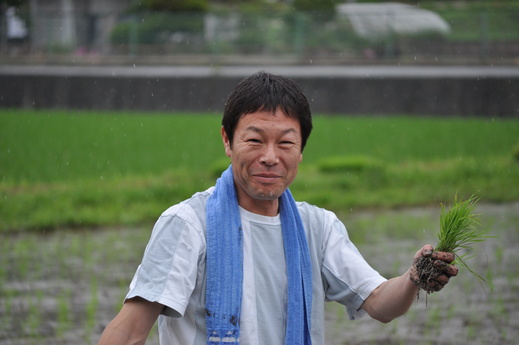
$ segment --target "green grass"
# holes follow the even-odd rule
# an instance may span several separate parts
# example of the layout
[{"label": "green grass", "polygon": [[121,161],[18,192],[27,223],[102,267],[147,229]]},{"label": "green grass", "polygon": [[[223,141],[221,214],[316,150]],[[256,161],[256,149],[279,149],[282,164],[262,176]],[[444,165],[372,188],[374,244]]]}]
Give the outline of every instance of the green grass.
[{"label": "green grass", "polygon": [[[92,227],[112,225],[134,225],[153,222],[163,209],[215,183],[215,169],[222,169],[227,163],[220,137],[220,114],[166,114],[0,110],[0,231],[51,229],[63,227]],[[397,117],[367,117],[323,116],[315,115],[314,130],[306,148],[298,177],[291,188],[296,197],[339,212],[360,207],[391,207],[449,202],[456,192],[462,197],[476,193],[482,201],[503,202],[519,200],[519,181],[519,164],[513,158],[513,147],[519,142],[519,119]],[[377,161],[376,169],[359,169],[359,164]],[[320,169],[324,161],[328,164],[325,170]],[[336,172],[330,165],[337,164]]]},{"label": "green grass", "polygon": [[51,182],[60,182],[81,179],[101,179],[133,175],[142,175],[159,173],[167,170],[184,168],[200,169],[223,153],[220,143],[219,130],[220,116],[188,114],[178,114],[178,116],[119,113],[115,116],[110,113],[70,112],[46,111],[42,112],[10,111],[0,111],[0,148],[0,164],[3,168],[1,177],[3,181],[18,183]]}]

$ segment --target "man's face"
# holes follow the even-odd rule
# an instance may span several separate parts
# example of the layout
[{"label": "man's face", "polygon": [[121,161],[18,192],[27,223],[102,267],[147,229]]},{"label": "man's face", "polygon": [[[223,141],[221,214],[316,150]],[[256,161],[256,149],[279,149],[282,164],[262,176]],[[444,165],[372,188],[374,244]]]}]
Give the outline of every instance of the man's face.
[{"label": "man's face", "polygon": [[302,159],[301,145],[302,143],[300,127],[298,121],[285,115],[279,108],[275,113],[261,111],[243,116],[239,121],[235,129],[232,148],[228,137],[222,127],[222,136],[227,156],[231,157],[231,160],[239,204],[248,211],[265,215],[276,215],[278,210],[278,198],[293,181],[297,174],[298,166]]}]

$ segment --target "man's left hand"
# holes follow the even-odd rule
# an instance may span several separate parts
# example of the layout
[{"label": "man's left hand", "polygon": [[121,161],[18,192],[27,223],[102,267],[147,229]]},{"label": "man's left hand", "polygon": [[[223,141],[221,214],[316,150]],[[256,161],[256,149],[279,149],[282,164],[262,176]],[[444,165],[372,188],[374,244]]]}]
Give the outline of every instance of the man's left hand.
[{"label": "man's left hand", "polygon": [[423,257],[427,258],[430,257],[433,261],[434,267],[440,270],[441,274],[428,282],[428,291],[440,291],[448,283],[450,278],[458,274],[458,268],[450,264],[456,259],[454,253],[440,252],[436,252],[431,245],[425,245],[415,254],[412,267],[411,266],[410,278],[416,286],[420,286],[420,273],[417,264],[421,259],[419,258]]}]

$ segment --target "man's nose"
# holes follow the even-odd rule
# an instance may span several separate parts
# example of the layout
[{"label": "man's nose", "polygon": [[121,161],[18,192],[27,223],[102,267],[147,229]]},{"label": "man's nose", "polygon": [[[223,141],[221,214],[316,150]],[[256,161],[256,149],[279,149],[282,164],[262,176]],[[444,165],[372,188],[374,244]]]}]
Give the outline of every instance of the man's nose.
[{"label": "man's nose", "polygon": [[271,144],[267,144],[265,147],[261,157],[260,160],[261,163],[270,166],[277,164],[279,162],[279,158],[275,145]]}]

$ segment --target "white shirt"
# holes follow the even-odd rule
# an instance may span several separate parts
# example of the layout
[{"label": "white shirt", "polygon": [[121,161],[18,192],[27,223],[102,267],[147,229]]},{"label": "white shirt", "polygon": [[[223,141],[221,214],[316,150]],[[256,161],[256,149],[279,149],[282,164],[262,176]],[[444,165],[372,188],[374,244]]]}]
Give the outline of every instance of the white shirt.
[{"label": "white shirt", "polygon": [[[210,188],[165,211],[156,223],[142,261],[131,283],[127,299],[138,296],[150,301],[161,303],[165,306],[159,319],[159,335],[161,344],[198,345],[206,344],[205,330],[205,204],[214,188]],[[362,304],[372,291],[386,280],[369,266],[349,239],[345,227],[333,213],[304,202],[298,202],[297,205],[304,225],[312,264],[313,294],[311,337],[314,344],[324,344],[324,301],[336,301],[346,306],[350,318],[354,319],[363,315]],[[273,217],[262,216],[240,209],[243,232],[244,270],[243,290],[240,325],[240,343],[246,345],[273,344],[283,345],[286,319],[286,269],[279,216]]]}]

